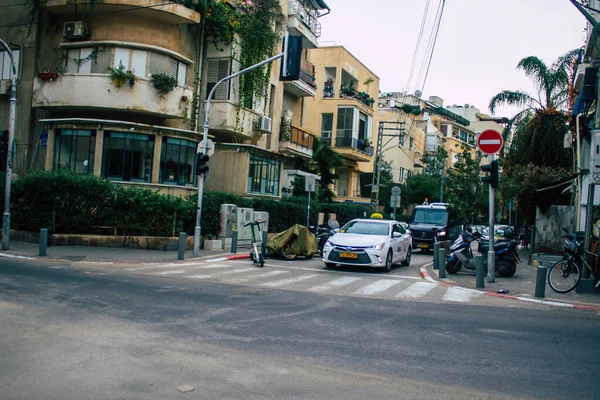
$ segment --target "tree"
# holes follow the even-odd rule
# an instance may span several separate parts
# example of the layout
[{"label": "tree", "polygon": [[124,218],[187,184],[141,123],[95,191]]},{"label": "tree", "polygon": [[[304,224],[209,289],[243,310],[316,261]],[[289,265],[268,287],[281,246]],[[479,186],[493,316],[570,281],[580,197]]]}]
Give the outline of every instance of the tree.
[{"label": "tree", "polygon": [[437,176],[441,177],[444,172],[445,168],[445,164],[448,157],[448,153],[442,148],[435,152],[428,152],[421,158],[426,167],[424,174],[432,176]]},{"label": "tree", "polygon": [[458,214],[458,218],[472,220],[473,218],[486,213],[488,203],[487,199],[488,189],[487,185],[483,185],[481,181],[481,172],[480,168],[482,156],[481,152],[477,151],[473,157],[472,150],[464,142],[461,147],[462,152],[456,154],[457,160],[452,169],[448,170],[446,181],[447,199],[455,208]]},{"label": "tree", "polygon": [[508,165],[533,163],[553,167],[568,167],[571,162],[571,154],[562,150],[562,139],[569,129],[566,124],[567,118],[565,111],[569,98],[568,90],[569,86],[569,77],[573,67],[573,61],[579,50],[573,50],[558,58],[550,67],[536,56],[525,57],[518,63],[517,68],[523,70],[527,76],[533,80],[538,90],[537,98],[522,91],[505,90],[495,95],[490,101],[489,107],[493,115],[499,105],[511,105],[525,108],[510,120],[503,134],[506,143],[510,143],[509,158],[513,158]]},{"label": "tree", "polygon": [[440,177],[430,175],[420,174],[418,175],[413,175],[407,179],[406,186],[408,188],[407,195],[407,201],[411,204],[422,204],[426,198],[431,202],[439,199],[440,187]]},{"label": "tree", "polygon": [[318,197],[319,201],[331,202],[334,196],[334,194],[329,187],[338,176],[333,171],[334,169],[345,165],[344,158],[338,153],[333,150],[328,144],[323,142],[317,138],[314,138],[313,155],[307,168],[311,172],[320,174],[321,178],[319,185],[319,192]]}]

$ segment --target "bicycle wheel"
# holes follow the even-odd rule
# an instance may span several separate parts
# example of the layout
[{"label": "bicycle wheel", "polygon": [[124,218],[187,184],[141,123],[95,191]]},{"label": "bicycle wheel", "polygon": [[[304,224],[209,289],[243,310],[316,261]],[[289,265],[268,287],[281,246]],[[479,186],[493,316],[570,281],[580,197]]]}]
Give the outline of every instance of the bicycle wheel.
[{"label": "bicycle wheel", "polygon": [[553,290],[559,293],[566,293],[574,289],[581,279],[581,269],[576,263],[570,260],[562,260],[553,265],[550,270],[548,277],[548,283]]}]

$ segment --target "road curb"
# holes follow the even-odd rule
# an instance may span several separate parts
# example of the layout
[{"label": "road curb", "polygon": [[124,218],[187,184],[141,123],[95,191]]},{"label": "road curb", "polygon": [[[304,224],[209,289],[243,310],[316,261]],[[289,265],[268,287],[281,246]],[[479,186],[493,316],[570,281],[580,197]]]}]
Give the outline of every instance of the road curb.
[{"label": "road curb", "polygon": [[551,300],[545,300],[533,298],[503,294],[467,288],[454,284],[449,284],[449,283],[433,279],[426,269],[434,264],[433,263],[429,263],[420,267],[420,275],[424,280],[449,287],[455,287],[479,293],[489,296],[500,298],[504,298],[513,300],[533,303],[553,306],[558,307],[569,308],[592,311],[600,311],[600,306],[597,306],[585,304],[577,304]]}]

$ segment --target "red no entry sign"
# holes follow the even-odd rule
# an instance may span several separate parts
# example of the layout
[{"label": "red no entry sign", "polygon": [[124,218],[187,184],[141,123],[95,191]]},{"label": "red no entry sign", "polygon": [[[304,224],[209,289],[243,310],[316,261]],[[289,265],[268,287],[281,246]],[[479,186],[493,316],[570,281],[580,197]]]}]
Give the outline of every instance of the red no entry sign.
[{"label": "red no entry sign", "polygon": [[490,129],[488,129],[479,134],[477,141],[478,147],[483,153],[488,154],[494,154],[498,152],[502,148],[503,144],[503,139],[501,134],[497,131]]}]

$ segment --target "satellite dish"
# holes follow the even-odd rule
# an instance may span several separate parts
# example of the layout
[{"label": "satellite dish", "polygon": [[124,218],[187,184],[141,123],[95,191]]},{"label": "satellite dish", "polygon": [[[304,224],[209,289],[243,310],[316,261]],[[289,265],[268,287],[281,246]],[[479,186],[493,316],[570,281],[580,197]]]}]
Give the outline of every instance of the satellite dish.
[{"label": "satellite dish", "polygon": [[420,98],[422,94],[423,93],[419,90],[416,90],[414,94],[415,94],[416,97]]},{"label": "satellite dish", "polygon": [[470,106],[468,103],[464,105],[464,108],[470,108]]}]

